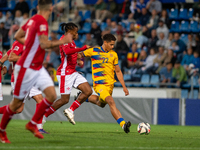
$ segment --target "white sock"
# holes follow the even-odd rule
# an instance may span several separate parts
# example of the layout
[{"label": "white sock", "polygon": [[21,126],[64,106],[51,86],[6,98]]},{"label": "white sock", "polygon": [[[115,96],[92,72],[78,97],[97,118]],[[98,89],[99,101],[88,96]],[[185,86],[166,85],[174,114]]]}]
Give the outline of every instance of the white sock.
[{"label": "white sock", "polygon": [[39,129],[43,129],[43,125],[41,124],[37,124],[38,131]]},{"label": "white sock", "polygon": [[74,110],[73,112],[69,107],[68,110],[73,114],[74,114]]}]

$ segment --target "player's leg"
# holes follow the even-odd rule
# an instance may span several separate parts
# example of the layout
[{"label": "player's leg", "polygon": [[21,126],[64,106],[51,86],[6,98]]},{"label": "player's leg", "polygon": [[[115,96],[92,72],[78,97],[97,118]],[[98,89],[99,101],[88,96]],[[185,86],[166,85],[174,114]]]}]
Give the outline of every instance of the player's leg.
[{"label": "player's leg", "polygon": [[44,114],[45,121],[47,117],[52,114],[58,109],[62,106],[68,103],[70,98],[70,94],[71,92],[74,79],[73,80],[72,75],[68,75],[64,76],[57,75],[58,83],[59,81],[59,87],[61,96],[62,97],[53,103],[53,104],[48,110],[45,114],[45,116]]},{"label": "player's leg", "polygon": [[131,125],[130,121],[126,122],[124,120],[122,117],[121,113],[120,112],[117,108],[113,98],[112,96],[107,96],[105,99],[106,103],[109,105],[111,113],[119,125],[123,128],[126,133],[129,133],[130,131],[130,129],[129,129]]},{"label": "player's leg", "polygon": [[13,98],[13,99],[10,103],[10,104],[6,106],[6,109],[3,114],[0,125],[0,139],[2,143],[10,143],[10,141],[8,139],[5,131],[7,126],[9,122],[12,118],[14,114],[15,114],[17,109],[20,108],[23,103],[23,100],[17,99],[18,98]]},{"label": "player's leg", "polygon": [[35,136],[39,138],[43,138],[43,135],[38,131],[37,126],[36,126],[41,118],[42,118],[46,111],[52,104],[56,98],[57,97],[56,92],[54,86],[54,84],[51,78],[47,72],[44,68],[42,68],[37,72],[39,72],[38,77],[37,75],[35,86],[41,89],[45,95],[45,98],[43,98],[42,102],[39,103],[38,108],[35,112],[35,113],[32,118],[31,121],[26,124],[26,129],[27,129],[33,133],[34,135]]},{"label": "player's leg", "polygon": [[[33,98],[36,102],[36,111],[38,109],[39,105],[42,101],[43,99],[42,92],[38,89],[36,87],[32,87],[32,88],[28,95],[27,96],[28,99]],[[50,134],[44,130],[43,127],[43,116],[38,122],[37,127],[40,133],[45,134]]]},{"label": "player's leg", "polygon": [[56,100],[52,105],[47,111],[44,116],[47,118],[48,116],[52,114],[61,107],[69,102],[70,96],[70,94],[62,94],[60,99]]},{"label": "player's leg", "polygon": [[[3,114],[0,125],[0,136],[1,142],[5,143],[9,143],[10,142],[7,138],[5,130],[6,130],[6,127],[11,119],[12,119],[12,116],[16,113],[17,109],[18,109],[22,106],[24,97],[25,97],[26,93],[30,91],[31,87],[34,83],[35,82],[34,78],[37,77],[37,73],[33,72],[31,72],[31,70],[21,67],[17,65],[16,64],[14,72],[15,74],[15,82],[16,80],[14,91],[14,97],[12,101],[10,103],[6,108],[6,109]],[[30,81],[28,82],[27,83],[27,78]],[[31,74],[32,76],[29,75]]]},{"label": "player's leg", "polygon": [[75,100],[69,108],[64,110],[64,115],[68,118],[69,122],[73,124],[74,125],[75,125],[74,116],[74,111],[78,108],[79,108],[82,103],[92,94],[92,90],[89,84],[85,78],[77,72],[76,72],[73,74],[75,78],[73,86],[76,88],[77,88],[82,91],[80,95],[78,96],[77,100]]}]

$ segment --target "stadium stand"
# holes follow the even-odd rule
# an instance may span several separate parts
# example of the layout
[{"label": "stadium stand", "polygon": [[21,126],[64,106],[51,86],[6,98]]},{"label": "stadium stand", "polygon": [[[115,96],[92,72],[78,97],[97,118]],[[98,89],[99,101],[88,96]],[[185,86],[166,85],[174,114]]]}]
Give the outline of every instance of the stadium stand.
[{"label": "stadium stand", "polygon": [[[180,33],[180,40],[184,42],[187,47],[192,47],[193,51],[197,51],[200,53],[199,47],[200,41],[199,35],[200,29],[200,20],[197,12],[192,4],[186,4],[184,0],[177,0],[173,1],[161,0],[163,9],[166,9],[166,17],[163,17],[162,12],[157,15],[156,19],[152,20],[149,20],[145,27],[137,24],[141,14],[134,15],[131,19],[129,16],[122,18],[118,23],[112,18],[111,24],[107,24],[106,19],[102,22],[95,19],[95,15],[93,7],[97,0],[92,1],[90,0],[83,0],[85,7],[80,7],[82,8],[77,11],[81,19],[79,23],[80,28],[78,32],[79,34],[79,39],[75,41],[77,47],[82,47],[86,39],[86,33],[90,33],[92,26],[93,21],[97,22],[102,34],[108,33],[109,32],[117,36],[119,34],[123,36],[123,40],[125,41],[131,52],[132,48],[133,41],[137,41],[137,57],[134,51],[131,57],[131,66],[129,63],[125,68],[124,79],[127,83],[125,84],[130,87],[162,87],[159,85],[161,76],[160,77],[159,70],[160,68],[165,67],[169,60],[173,60],[167,55],[162,61],[162,65],[157,68],[158,69],[148,74],[138,74],[133,72],[132,68],[141,69],[144,65],[138,65],[144,63],[148,56],[151,48],[155,48],[158,53],[159,46],[156,44],[159,38],[160,38],[158,34],[152,38],[153,32],[158,29],[159,24],[159,20],[163,20],[166,28],[160,28],[163,33],[167,34],[168,39],[163,40],[163,41],[166,54],[170,47],[174,52],[173,65],[177,58],[180,62],[186,53],[186,51],[180,53],[176,53],[176,49],[180,48],[178,40],[174,38],[174,33]],[[183,89],[181,93],[183,98],[187,98],[192,95],[189,91],[192,85],[194,89],[193,95],[198,97],[199,79],[199,72],[196,72],[193,82],[191,78],[190,70],[193,68],[189,68],[189,63],[188,66],[184,66],[187,73],[187,82],[181,86]],[[66,22],[66,15],[62,14],[60,20],[56,20],[57,22],[57,30],[55,30],[57,39],[58,39],[62,36],[63,32],[59,26],[62,22]],[[91,70],[89,60],[80,70],[86,74],[86,78],[92,83]],[[7,7],[0,8],[5,17],[7,11],[10,12],[15,8],[16,2],[15,0],[8,0]],[[33,11],[37,5],[37,0],[25,0],[30,8],[30,16],[34,15]],[[3,48],[7,50],[9,49],[12,37],[7,36],[6,40],[3,41]],[[116,4],[120,7],[124,1],[124,0],[115,0]],[[156,26],[152,28],[147,27],[154,21],[156,22]],[[188,34],[192,34],[193,39],[190,42],[188,39]],[[119,58],[119,66],[121,67],[123,61]],[[53,0],[54,5],[55,4],[61,1],[59,0]],[[73,16],[74,9],[72,9],[69,16]],[[174,41],[178,43],[173,48],[172,44]],[[141,51],[145,51],[145,56],[141,56]],[[118,82],[114,86],[121,86]],[[145,6],[149,0],[145,0]],[[177,84],[170,81],[167,83]],[[126,52],[123,58],[126,59]],[[131,28],[132,24],[134,24],[134,28]],[[122,25],[122,30],[121,28],[117,25]],[[169,33],[173,33],[171,38]],[[108,0],[104,1],[108,4]],[[171,86],[163,86],[166,87],[173,87]],[[177,4],[171,4],[175,2]],[[75,5],[73,8],[77,8]],[[149,17],[151,14],[149,11]],[[11,17],[14,19],[14,15]],[[6,27],[7,23],[6,21],[5,25]],[[156,66],[156,68],[158,64],[154,64]],[[172,70],[175,68],[173,66]],[[91,36],[94,38],[94,35]]]}]

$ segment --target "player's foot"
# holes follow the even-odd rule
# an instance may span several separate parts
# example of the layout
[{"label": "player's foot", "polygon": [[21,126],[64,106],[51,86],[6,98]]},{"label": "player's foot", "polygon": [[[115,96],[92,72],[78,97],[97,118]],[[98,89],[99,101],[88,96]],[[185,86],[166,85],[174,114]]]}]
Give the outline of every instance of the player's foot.
[{"label": "player's foot", "polygon": [[76,124],[74,120],[74,114],[72,113],[67,109],[66,108],[63,112],[64,114],[68,119],[71,124],[75,125]]},{"label": "player's foot", "polygon": [[7,135],[5,131],[0,131],[0,142],[3,143],[12,143],[8,140]]},{"label": "player's foot", "polygon": [[129,129],[131,125],[131,122],[129,121],[125,123],[123,127],[123,128],[125,132],[125,133],[129,133],[130,131],[130,129]]},{"label": "player's foot", "polygon": [[42,139],[44,138],[42,134],[38,131],[37,126],[33,124],[30,122],[28,123],[27,123],[25,127],[26,127],[26,129],[33,133],[35,137]]},{"label": "player's foot", "polygon": [[74,96],[74,101],[76,101],[78,97],[81,93],[81,92],[80,90],[77,94],[77,95]]},{"label": "player's foot", "polygon": [[47,132],[43,129],[39,129],[38,131],[42,134],[49,134],[51,133]]}]

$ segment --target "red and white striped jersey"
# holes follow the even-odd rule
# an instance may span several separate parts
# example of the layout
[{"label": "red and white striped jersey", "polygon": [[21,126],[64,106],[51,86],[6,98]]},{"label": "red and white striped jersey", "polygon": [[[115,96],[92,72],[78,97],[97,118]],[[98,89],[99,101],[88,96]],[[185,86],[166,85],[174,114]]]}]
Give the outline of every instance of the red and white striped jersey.
[{"label": "red and white striped jersey", "polygon": [[22,29],[26,32],[25,39],[24,47],[24,51],[20,59],[18,60],[17,65],[19,65],[25,68],[30,68],[34,70],[38,70],[42,68],[42,66],[45,54],[45,50],[40,47],[39,38],[39,36],[43,34],[47,36],[48,36],[48,23],[46,19],[43,16],[36,14],[28,20],[26,24],[22,26]]},{"label": "red and white striped jersey", "polygon": [[[9,56],[11,52],[13,52],[17,55],[19,56],[22,55],[23,51],[23,45],[17,41],[15,41],[12,46],[10,50],[7,51],[7,55]],[[11,82],[14,82],[14,76],[13,71],[11,77]],[[17,62],[12,62],[12,72],[14,67],[16,63]]]},{"label": "red and white striped jersey", "polygon": [[[82,51],[86,49],[88,47],[84,46],[81,48],[76,48],[76,45],[74,41],[72,43],[64,44],[59,46],[60,50],[61,59],[61,63],[57,70],[57,75],[69,75],[77,71],[75,70],[77,63],[77,53],[78,51]],[[60,39],[61,39],[65,36],[63,35]]]}]

